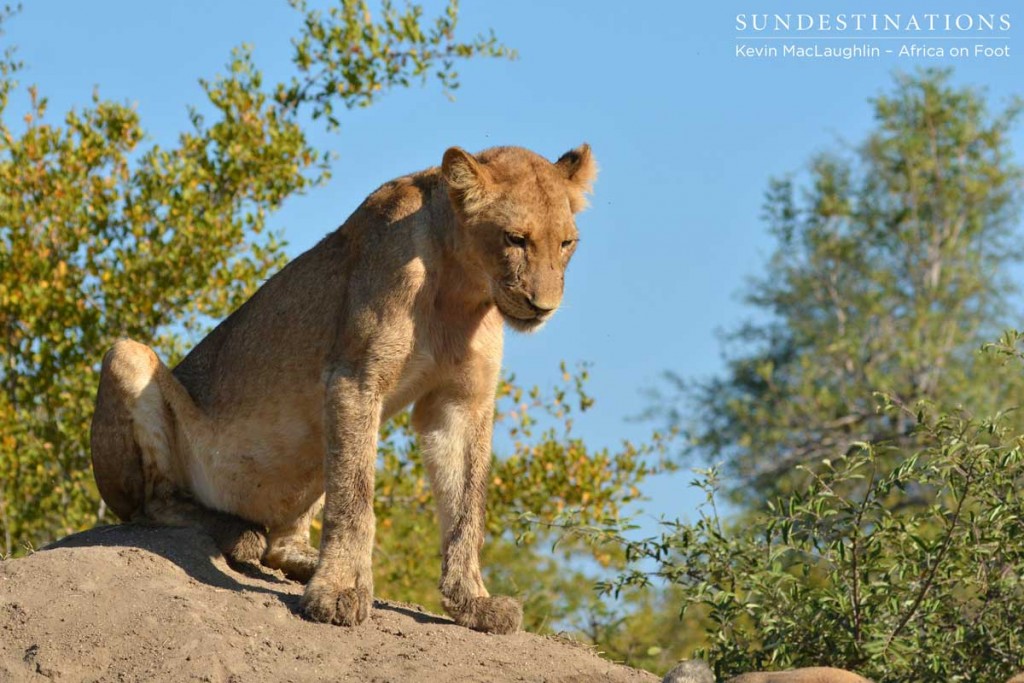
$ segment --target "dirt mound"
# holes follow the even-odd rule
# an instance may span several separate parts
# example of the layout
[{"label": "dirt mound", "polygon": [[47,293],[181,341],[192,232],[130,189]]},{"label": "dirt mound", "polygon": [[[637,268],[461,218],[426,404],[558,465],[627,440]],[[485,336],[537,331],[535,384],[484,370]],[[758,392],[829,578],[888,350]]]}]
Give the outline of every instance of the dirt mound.
[{"label": "dirt mound", "polygon": [[500,637],[473,632],[415,606],[378,600],[368,622],[352,629],[306,622],[297,613],[301,587],[272,572],[240,573],[228,567],[207,538],[190,530],[113,525],[74,535],[26,558],[0,562],[0,681],[32,681],[50,678],[65,681],[200,681],[242,683],[250,681],[580,681],[656,682],[655,676],[604,661],[587,649],[563,640],[522,633]]}]

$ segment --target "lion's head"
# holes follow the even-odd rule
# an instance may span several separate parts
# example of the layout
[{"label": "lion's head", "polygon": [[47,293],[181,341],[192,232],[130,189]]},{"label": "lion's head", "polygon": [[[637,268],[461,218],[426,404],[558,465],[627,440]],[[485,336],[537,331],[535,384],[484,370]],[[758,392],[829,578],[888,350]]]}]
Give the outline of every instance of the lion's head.
[{"label": "lion's head", "polygon": [[596,165],[587,144],[565,153],[554,164],[529,150],[515,147],[496,147],[474,156],[457,147],[449,148],[443,156],[442,171],[459,225],[460,237],[470,247],[468,252],[489,275],[492,299],[508,324],[519,331],[535,331],[554,313],[562,300],[565,270],[576,248],[578,236],[573,215],[586,207],[585,194],[589,192],[596,174]]}]

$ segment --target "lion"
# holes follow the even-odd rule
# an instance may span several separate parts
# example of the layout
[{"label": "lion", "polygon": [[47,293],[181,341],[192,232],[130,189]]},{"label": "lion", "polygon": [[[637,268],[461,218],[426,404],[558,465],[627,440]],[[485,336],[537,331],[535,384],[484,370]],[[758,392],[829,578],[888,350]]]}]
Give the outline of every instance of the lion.
[{"label": "lion", "polygon": [[[488,594],[480,567],[495,398],[502,356],[503,326],[532,333],[549,320],[561,303],[566,268],[579,243],[575,215],[584,208],[597,171],[590,147],[585,144],[562,155],[555,163],[521,147],[497,147],[474,155],[454,146],[445,152],[440,166],[394,179],[373,192],[340,227],[273,276],[170,370],[148,346],[127,339],[116,342],[103,359],[91,436],[93,469],[101,496],[118,518],[204,528],[232,562],[260,562],[306,584],[299,610],[308,619],[353,627],[367,619],[374,594],[371,560],[375,531],[373,504],[378,433],[382,422],[410,404],[439,516],[442,536],[440,590],[445,611],[459,624],[484,632],[511,633],[521,626],[522,608],[516,599]],[[309,524],[323,504],[323,525],[319,553],[309,542]]]}]

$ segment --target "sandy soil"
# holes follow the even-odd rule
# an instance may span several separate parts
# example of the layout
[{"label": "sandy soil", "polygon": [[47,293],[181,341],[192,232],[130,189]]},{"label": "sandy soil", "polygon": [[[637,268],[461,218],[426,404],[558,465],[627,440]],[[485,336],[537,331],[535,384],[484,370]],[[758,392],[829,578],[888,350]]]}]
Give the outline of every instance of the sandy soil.
[{"label": "sandy soil", "polygon": [[371,682],[446,681],[655,682],[656,676],[603,661],[588,649],[564,640],[521,633],[509,636],[494,636],[473,632],[412,605],[377,600],[369,622],[352,629],[306,622],[296,612],[302,587],[270,572],[240,573],[228,567],[207,538],[190,530],[113,525],[74,535],[28,557],[0,562],[0,681],[198,681],[243,683],[251,681],[364,681]]}]

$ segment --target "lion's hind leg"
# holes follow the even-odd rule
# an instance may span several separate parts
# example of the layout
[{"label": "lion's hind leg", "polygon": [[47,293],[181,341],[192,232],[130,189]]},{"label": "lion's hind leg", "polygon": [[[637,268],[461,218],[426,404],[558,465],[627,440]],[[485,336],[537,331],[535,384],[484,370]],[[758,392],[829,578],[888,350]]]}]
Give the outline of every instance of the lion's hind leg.
[{"label": "lion's hind leg", "polygon": [[288,578],[304,583],[309,581],[316,569],[320,554],[310,543],[309,531],[312,519],[322,506],[324,497],[321,497],[313,507],[292,524],[279,528],[269,529],[267,548],[262,560],[263,564],[268,567],[281,570]]},{"label": "lion's hind leg", "polygon": [[267,537],[263,527],[228,513],[212,510],[178,493],[169,493],[147,500],[145,519],[170,526],[180,526],[196,528],[203,531],[213,539],[218,548],[231,563],[236,565],[259,564],[267,549]]},{"label": "lion's hind leg", "polygon": [[[109,508],[122,520],[129,521],[142,515],[145,500],[151,489],[146,480],[144,460],[150,453],[144,453],[138,435],[140,425],[148,435],[168,433],[168,419],[154,375],[160,362],[150,348],[129,340],[120,340],[104,355],[91,430],[91,455],[95,479],[100,493]],[[143,423],[156,423],[139,425],[140,418]]]},{"label": "lion's hind leg", "polygon": [[266,549],[266,536],[261,527],[229,514],[208,509],[191,499],[186,481],[184,455],[177,450],[179,438],[199,427],[202,416],[186,390],[148,346],[130,340],[118,340],[104,357],[91,433],[91,447],[94,472],[100,493],[107,505],[124,521],[147,520],[168,525],[196,527],[209,534],[228,559],[236,563],[259,562]]}]

